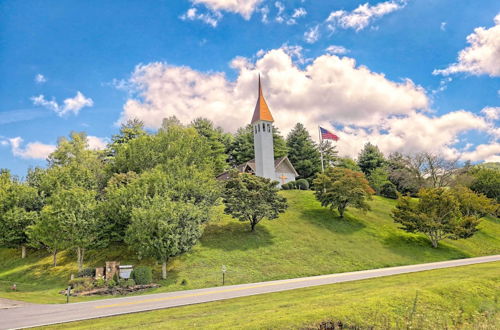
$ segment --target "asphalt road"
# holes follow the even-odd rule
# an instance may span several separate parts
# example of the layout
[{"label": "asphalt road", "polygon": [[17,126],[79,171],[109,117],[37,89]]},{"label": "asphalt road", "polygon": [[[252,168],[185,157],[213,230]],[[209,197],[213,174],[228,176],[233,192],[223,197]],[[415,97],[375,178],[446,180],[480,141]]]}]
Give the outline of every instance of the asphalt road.
[{"label": "asphalt road", "polygon": [[8,304],[4,301],[9,308],[0,309],[0,329],[8,329],[38,326],[117,315],[208,302],[252,295],[283,291],[307,287],[366,279],[401,274],[489,262],[500,261],[500,255],[488,256],[414,265],[326,275],[265,282],[219,287],[126,297],[76,303],[47,305],[39,304]]}]

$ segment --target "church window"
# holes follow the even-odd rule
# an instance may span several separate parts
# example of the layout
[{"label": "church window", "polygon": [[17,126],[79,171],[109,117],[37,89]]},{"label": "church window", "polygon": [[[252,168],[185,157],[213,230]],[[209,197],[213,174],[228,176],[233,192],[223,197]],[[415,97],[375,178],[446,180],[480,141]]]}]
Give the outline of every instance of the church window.
[{"label": "church window", "polygon": [[257,133],[257,126],[254,126],[255,130],[255,133]]},{"label": "church window", "polygon": [[258,130],[260,133],[260,125],[256,125],[258,126]]},{"label": "church window", "polygon": [[269,131],[270,133],[270,126],[271,128],[270,124],[267,124],[268,133]]},{"label": "church window", "polygon": [[265,132],[265,123],[263,123],[262,128],[263,128],[263,132]]}]

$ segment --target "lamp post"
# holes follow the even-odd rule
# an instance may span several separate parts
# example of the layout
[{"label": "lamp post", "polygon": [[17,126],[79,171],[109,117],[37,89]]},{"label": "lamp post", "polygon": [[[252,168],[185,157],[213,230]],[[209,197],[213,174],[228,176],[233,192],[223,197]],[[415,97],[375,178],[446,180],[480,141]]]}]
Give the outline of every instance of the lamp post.
[{"label": "lamp post", "polygon": [[224,287],[225,279],[225,274],[227,270],[226,266],[224,265],[223,264],[221,269],[222,273],[222,284]]}]

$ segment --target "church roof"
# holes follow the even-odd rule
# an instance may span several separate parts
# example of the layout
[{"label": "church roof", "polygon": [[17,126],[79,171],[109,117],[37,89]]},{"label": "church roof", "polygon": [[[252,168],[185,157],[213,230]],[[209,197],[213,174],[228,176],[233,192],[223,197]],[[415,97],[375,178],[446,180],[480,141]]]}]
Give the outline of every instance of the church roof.
[{"label": "church roof", "polygon": [[[250,173],[254,174],[256,170],[255,163],[255,158],[237,166],[236,167],[237,170],[241,173]],[[296,176],[299,176],[294,167],[290,161],[287,156],[284,156],[280,158],[276,158],[274,161],[275,169],[282,163],[286,163]],[[227,180],[229,177],[229,171],[227,171],[222,173],[217,176],[217,179],[222,180]]]},{"label": "church roof", "polygon": [[261,120],[264,121],[274,122],[274,120],[271,113],[269,108],[264,98],[261,86],[260,75],[259,76],[258,95],[258,99],[255,108],[251,123],[253,124],[254,123]]}]

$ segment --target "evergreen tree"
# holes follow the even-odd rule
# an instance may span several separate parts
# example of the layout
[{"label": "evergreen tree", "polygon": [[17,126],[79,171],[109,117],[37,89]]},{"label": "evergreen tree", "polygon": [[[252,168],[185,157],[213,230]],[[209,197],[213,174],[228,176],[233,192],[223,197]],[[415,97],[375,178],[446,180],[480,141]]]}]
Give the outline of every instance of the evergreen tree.
[{"label": "evergreen tree", "polygon": [[358,164],[362,171],[368,177],[374,169],[381,167],[383,167],[385,163],[385,159],[383,154],[380,151],[377,146],[370,144],[372,143],[366,143],[363,149],[360,153],[358,157]]},{"label": "evergreen tree", "polygon": [[205,118],[197,118],[191,122],[191,126],[196,129],[199,134],[206,139],[210,147],[211,151],[211,157],[213,158],[214,162],[215,173],[218,174],[223,172],[227,166],[227,160],[228,156],[226,153],[226,147],[225,142],[229,140],[227,136],[228,134],[223,132],[222,128],[214,126],[213,122]]},{"label": "evergreen tree", "polygon": [[287,137],[287,146],[289,150],[288,157],[298,173],[300,178],[306,179],[311,183],[316,173],[321,172],[321,164],[320,153],[317,146],[306,129],[301,123],[297,123]]}]

